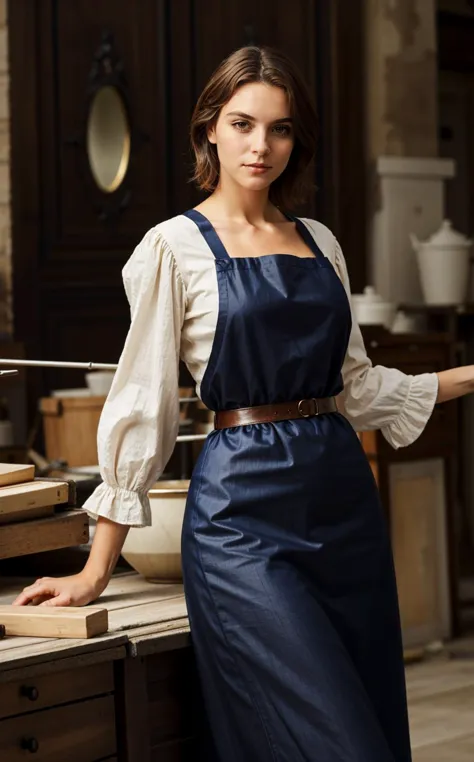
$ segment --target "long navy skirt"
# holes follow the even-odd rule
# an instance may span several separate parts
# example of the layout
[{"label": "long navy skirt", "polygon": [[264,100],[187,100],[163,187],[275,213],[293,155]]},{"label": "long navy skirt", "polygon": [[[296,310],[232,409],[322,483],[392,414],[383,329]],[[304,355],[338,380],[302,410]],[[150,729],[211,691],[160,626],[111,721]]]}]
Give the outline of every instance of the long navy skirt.
[{"label": "long navy skirt", "polygon": [[[185,591],[196,658],[213,744],[207,758],[221,762],[411,762],[398,604],[389,537],[375,482],[357,436],[343,414],[333,413],[303,419],[248,425],[211,432],[193,472],[184,521],[182,544]],[[314,256],[305,258],[282,254],[234,259],[229,258],[210,223],[195,210],[186,213],[197,223],[215,255],[219,292],[219,316],[213,348],[201,389],[202,400],[210,409],[221,410],[338,394],[342,388],[341,371],[351,327],[348,299],[337,275],[301,221],[295,221]]]}]

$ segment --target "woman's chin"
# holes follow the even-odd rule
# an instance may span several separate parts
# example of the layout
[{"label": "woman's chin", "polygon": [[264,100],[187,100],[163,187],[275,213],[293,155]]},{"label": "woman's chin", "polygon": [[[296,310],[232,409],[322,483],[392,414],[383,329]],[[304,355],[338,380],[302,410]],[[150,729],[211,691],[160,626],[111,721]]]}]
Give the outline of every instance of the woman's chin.
[{"label": "woman's chin", "polygon": [[255,190],[253,191],[262,190],[268,188],[273,180],[273,178],[266,176],[257,176],[253,177],[249,177],[244,179],[240,178],[238,182],[239,185],[247,190]]}]

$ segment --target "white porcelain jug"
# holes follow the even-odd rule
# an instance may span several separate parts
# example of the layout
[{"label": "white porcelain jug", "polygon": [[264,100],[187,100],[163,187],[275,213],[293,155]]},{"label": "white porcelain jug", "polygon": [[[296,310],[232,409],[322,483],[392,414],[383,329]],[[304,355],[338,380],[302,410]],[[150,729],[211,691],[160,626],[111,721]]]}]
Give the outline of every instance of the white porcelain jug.
[{"label": "white porcelain jug", "polygon": [[444,220],[439,230],[426,241],[420,242],[414,233],[410,234],[411,243],[416,253],[424,299],[427,304],[436,304],[440,305],[461,304],[466,302],[469,284],[470,256],[470,251],[473,241],[453,229],[450,220]]}]

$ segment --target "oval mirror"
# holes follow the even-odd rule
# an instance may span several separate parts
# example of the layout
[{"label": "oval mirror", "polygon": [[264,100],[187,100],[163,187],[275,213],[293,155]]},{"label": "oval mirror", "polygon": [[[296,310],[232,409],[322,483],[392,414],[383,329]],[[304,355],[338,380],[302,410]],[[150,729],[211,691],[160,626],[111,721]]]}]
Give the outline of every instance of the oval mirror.
[{"label": "oval mirror", "polygon": [[119,91],[114,86],[105,86],[97,91],[92,101],[89,113],[87,127],[87,152],[91,171],[96,183],[101,190],[108,193],[114,192],[121,184],[125,176],[130,161],[130,128],[124,103]]}]

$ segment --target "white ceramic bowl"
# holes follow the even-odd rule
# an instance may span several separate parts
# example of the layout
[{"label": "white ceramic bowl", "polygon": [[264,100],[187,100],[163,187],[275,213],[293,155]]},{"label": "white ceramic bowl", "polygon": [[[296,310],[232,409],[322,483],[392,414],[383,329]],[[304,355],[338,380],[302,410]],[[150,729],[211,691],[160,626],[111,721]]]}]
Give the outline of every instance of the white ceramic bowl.
[{"label": "white ceramic bowl", "polygon": [[133,568],[151,582],[182,582],[181,551],[181,537],[184,514],[190,480],[158,481],[149,493],[152,517],[152,526],[142,528],[130,528],[122,550],[122,555]]},{"label": "white ceramic bowl", "polygon": [[91,394],[97,396],[105,396],[109,393],[114,377],[115,371],[111,370],[111,371],[106,370],[104,371],[92,371],[85,374],[85,379]]},{"label": "white ceramic bowl", "polygon": [[396,311],[396,306],[389,303],[367,304],[354,302],[354,314],[359,325],[382,325],[390,330],[394,322]]}]

